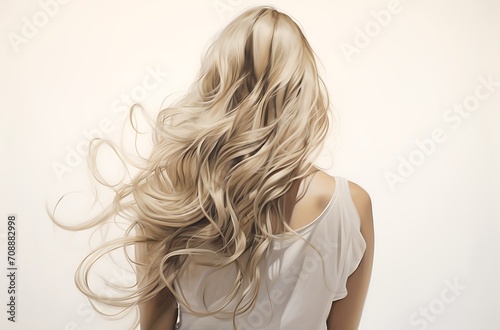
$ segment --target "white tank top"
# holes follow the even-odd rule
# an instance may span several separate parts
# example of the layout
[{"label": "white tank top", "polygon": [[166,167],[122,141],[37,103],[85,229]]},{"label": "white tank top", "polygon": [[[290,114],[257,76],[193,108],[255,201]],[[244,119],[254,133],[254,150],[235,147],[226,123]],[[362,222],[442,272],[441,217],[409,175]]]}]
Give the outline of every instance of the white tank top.
[{"label": "white tank top", "polygon": [[[365,250],[366,244],[360,232],[360,218],[351,197],[347,180],[343,177],[335,176],[336,184],[335,191],[328,205],[314,221],[295,231],[316,247],[316,251],[299,237],[288,234],[280,234],[283,240],[273,241],[268,253],[260,260],[261,284],[255,307],[251,311],[236,317],[237,330],[265,329],[270,330],[284,329],[311,330],[327,330],[326,321],[333,301],[343,298],[347,295],[346,284],[347,278],[357,269]],[[184,295],[192,308],[202,311],[210,311],[223,306],[224,298],[234,282],[236,267],[226,267],[216,271],[206,266],[188,265],[175,282],[176,290]],[[226,319],[215,316],[199,317],[190,313],[181,305],[179,309],[179,321],[176,329],[185,330],[234,330],[232,317]],[[236,299],[222,310],[231,314],[236,304]]]}]

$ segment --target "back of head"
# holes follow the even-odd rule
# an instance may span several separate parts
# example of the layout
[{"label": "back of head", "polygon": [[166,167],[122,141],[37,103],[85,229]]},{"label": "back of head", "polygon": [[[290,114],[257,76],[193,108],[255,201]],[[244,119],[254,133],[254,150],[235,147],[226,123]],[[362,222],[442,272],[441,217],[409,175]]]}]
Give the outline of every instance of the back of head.
[{"label": "back of head", "polygon": [[244,118],[251,117],[252,125],[246,129],[256,129],[268,126],[281,118],[295,119],[298,115],[306,118],[327,107],[322,98],[314,54],[300,28],[289,16],[270,7],[258,7],[246,11],[231,22],[220,33],[209,49],[203,61],[199,79],[196,84],[202,102],[219,104],[218,110],[224,110],[224,114],[240,109],[244,109]]}]

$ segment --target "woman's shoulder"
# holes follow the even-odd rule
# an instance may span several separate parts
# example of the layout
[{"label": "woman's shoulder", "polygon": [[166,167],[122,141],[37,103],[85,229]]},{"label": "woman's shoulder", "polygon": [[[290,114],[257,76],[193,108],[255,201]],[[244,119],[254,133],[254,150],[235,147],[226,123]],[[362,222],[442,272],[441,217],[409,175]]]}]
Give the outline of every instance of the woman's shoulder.
[{"label": "woman's shoulder", "polygon": [[323,204],[323,206],[326,206],[332,198],[337,188],[337,182],[335,177],[322,170],[318,170],[315,172],[310,184],[310,188],[312,192],[319,204]]},{"label": "woman's shoulder", "polygon": [[345,177],[336,175],[332,175],[322,170],[318,170],[311,184],[316,192],[316,195],[321,204],[327,205],[332,196],[339,187],[337,187],[339,178],[347,182],[347,184],[350,196],[358,212],[363,219],[362,215],[366,215],[372,211],[371,198],[368,192],[360,185],[353,181],[352,181]]},{"label": "woman's shoulder", "polygon": [[350,197],[361,219],[370,218],[371,212],[371,200],[369,195],[365,189],[356,183],[342,176],[332,175],[316,167],[300,184],[298,195],[299,197],[293,209],[289,224],[294,228],[299,228],[313,221],[326,210],[335,198],[335,196],[342,200]]},{"label": "woman's shoulder", "polygon": [[336,184],[335,179],[322,170],[314,168],[301,180],[297,190],[296,195],[291,214],[288,222],[291,228],[295,229],[302,228],[313,222],[323,213],[333,196]]},{"label": "woman's shoulder", "polygon": [[348,180],[348,185],[352,201],[359,215],[362,227],[369,226],[371,227],[373,224],[373,220],[372,205],[371,198],[368,192],[362,187],[358,184],[354,182]]}]

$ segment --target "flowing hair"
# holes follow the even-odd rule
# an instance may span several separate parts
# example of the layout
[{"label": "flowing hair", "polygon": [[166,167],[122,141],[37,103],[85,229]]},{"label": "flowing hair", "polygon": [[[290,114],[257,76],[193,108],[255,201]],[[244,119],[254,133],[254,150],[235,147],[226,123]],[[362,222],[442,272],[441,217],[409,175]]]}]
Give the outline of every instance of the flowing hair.
[{"label": "flowing hair", "polygon": [[[268,6],[251,8],[230,22],[216,37],[202,61],[201,69],[195,82],[180,100],[160,111],[154,123],[152,151],[140,165],[135,165],[137,172],[129,182],[108,187],[114,189],[114,199],[104,210],[84,225],[77,227],[63,226],[49,213],[53,221],[66,229],[80,230],[102,225],[118,214],[130,222],[124,236],[107,242],[91,252],[81,263],[75,275],[76,285],[89,299],[128,310],[168,289],[178,302],[194,313],[202,313],[191,309],[181,293],[177,292],[174,284],[181,270],[188,261],[218,269],[230,265],[236,266],[237,278],[227,299],[232,300],[236,292],[242,292],[247,301],[239,297],[232,318],[254,307],[260,284],[259,262],[278,233],[292,230],[285,221],[285,196],[295,180],[304,178],[312,166],[312,161],[323,145],[329,126],[329,103],[327,91],[317,69],[315,55],[300,28],[288,15]],[[90,288],[88,277],[94,263],[113,250],[146,243],[148,260],[142,263],[127,255],[127,259],[144,269],[144,277],[137,276],[137,284],[124,296],[110,298],[97,294]],[[103,181],[96,167],[95,157],[98,147],[108,142],[101,140],[90,145],[89,165],[94,176],[99,182]],[[213,314],[218,311],[209,311],[205,314]]]}]

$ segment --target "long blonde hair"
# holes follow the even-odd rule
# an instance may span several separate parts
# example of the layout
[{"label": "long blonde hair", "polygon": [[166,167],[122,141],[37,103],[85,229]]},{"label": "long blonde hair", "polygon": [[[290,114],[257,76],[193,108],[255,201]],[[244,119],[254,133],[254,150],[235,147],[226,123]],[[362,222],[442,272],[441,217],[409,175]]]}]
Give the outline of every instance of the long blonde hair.
[{"label": "long blonde hair", "polygon": [[[152,298],[166,287],[180,304],[189,308],[189,303],[174,289],[174,282],[187,260],[219,268],[232,264],[236,266],[238,278],[247,281],[235,281],[234,292],[241,289],[251,302],[235,309],[233,317],[254,306],[260,283],[259,262],[277,232],[292,230],[285,221],[284,203],[286,194],[295,180],[303,178],[312,166],[312,161],[323,145],[329,126],[329,100],[323,81],[319,76],[314,53],[299,27],[289,16],[270,7],[254,7],[235,18],[216,37],[203,60],[199,76],[186,95],[174,104],[160,111],[154,126],[152,151],[130,182],[114,186],[115,197],[111,205],[83,226],[65,229],[85,229],[103,224],[119,213],[131,222],[124,236],[106,243],[90,253],[80,265],[75,276],[78,288],[92,300],[127,309]],[[100,296],[89,288],[88,276],[94,262],[112,250],[147,242],[149,261],[145,266],[148,272],[127,295],[114,298]],[[91,144],[89,157],[93,176],[100,178],[95,162],[96,149],[106,141]],[[244,252],[248,257],[244,263],[240,260]],[[52,212],[51,217],[58,224]]]}]

